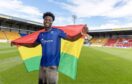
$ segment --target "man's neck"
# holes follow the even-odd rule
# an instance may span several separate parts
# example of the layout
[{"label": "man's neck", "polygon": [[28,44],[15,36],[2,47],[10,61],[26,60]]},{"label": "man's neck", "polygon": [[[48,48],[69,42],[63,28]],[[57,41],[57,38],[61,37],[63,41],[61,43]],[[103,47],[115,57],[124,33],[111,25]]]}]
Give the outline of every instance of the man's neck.
[{"label": "man's neck", "polygon": [[49,27],[45,27],[45,29],[44,27],[45,31],[49,31],[53,28]]}]

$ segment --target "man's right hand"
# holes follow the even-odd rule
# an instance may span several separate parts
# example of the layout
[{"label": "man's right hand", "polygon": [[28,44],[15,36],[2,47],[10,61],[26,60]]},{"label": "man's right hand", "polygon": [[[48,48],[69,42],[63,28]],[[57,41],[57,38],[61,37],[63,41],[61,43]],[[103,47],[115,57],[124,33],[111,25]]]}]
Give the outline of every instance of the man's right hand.
[{"label": "man's right hand", "polygon": [[11,42],[10,44],[12,48],[14,46],[15,45]]}]

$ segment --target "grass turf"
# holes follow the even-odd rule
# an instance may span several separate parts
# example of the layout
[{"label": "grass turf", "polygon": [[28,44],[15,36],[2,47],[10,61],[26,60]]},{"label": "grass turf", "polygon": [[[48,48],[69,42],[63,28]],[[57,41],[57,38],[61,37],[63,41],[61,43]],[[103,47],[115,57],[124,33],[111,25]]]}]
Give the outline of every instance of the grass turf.
[{"label": "grass turf", "polygon": [[[116,48],[90,47],[85,47],[85,45],[82,49],[79,61],[78,62],[78,70],[77,79],[75,80],[73,80],[64,75],[60,73],[59,76],[59,84],[132,84],[132,49],[122,49]],[[10,47],[10,45],[8,44],[1,44],[0,42],[0,84],[37,84],[38,75],[38,71],[28,72],[27,71],[22,61],[16,48],[14,47]],[[2,46],[3,45],[5,46]]]}]

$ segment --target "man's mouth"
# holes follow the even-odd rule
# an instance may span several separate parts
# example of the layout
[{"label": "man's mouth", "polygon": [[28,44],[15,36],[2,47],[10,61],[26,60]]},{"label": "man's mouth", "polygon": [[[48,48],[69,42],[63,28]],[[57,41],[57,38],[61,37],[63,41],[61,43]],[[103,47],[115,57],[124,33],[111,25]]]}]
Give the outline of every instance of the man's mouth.
[{"label": "man's mouth", "polygon": [[45,23],[46,26],[49,26],[51,24],[49,23]]}]

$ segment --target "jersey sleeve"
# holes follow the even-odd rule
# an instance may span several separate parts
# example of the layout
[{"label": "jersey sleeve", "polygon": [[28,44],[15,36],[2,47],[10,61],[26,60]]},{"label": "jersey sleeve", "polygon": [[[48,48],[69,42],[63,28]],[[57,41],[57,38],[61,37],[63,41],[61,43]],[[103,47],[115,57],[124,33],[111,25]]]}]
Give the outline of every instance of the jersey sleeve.
[{"label": "jersey sleeve", "polygon": [[60,30],[59,35],[59,36],[64,39],[68,36],[67,35],[64,31]]}]

